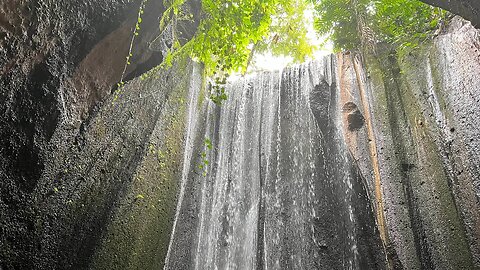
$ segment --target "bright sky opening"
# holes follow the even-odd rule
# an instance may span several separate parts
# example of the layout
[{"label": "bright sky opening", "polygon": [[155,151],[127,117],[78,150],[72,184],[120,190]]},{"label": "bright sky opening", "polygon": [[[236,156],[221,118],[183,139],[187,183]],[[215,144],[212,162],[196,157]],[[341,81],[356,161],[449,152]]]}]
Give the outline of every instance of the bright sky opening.
[{"label": "bright sky opening", "polygon": [[[314,11],[312,6],[311,8],[307,9],[304,14],[306,19],[307,27],[308,31],[306,36],[310,39],[311,43],[317,47],[317,51],[315,51],[312,57],[314,59],[333,53],[333,44],[330,42],[325,43],[326,36],[319,37],[314,29],[314,17],[313,15]],[[254,57],[253,64],[251,68],[249,68],[252,73],[252,71],[271,70],[278,70],[283,68],[287,66],[293,62],[293,58],[286,56],[274,56],[270,53],[265,53],[263,54],[256,54]],[[322,46],[320,45],[325,44]]]}]

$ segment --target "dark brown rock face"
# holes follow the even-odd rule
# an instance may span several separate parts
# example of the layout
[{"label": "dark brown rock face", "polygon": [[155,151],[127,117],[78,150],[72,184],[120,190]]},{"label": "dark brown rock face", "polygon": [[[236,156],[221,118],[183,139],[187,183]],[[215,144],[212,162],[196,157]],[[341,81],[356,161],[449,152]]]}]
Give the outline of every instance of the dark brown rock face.
[{"label": "dark brown rock face", "polygon": [[472,23],[476,28],[480,28],[480,1],[474,0],[421,0],[422,2],[445,9],[455,14],[459,15],[468,20],[472,22]]},{"label": "dark brown rock face", "polygon": [[[0,269],[85,269],[107,225],[106,219],[110,216],[121,185],[112,189],[114,183],[105,181],[102,190],[94,194],[86,192],[96,190],[88,185],[81,186],[89,181],[87,169],[71,169],[64,158],[74,147],[78,151],[84,143],[83,134],[88,128],[89,121],[121,77],[141,1],[82,0],[66,1],[24,0],[4,0],[0,6],[0,179]],[[163,1],[152,0],[146,2],[140,34],[136,39],[131,64],[126,71],[126,79],[135,77],[159,63],[162,59],[161,52],[148,50],[148,43],[158,36],[158,18],[164,10]],[[68,203],[77,204],[87,207],[75,215],[72,207],[64,209],[60,206]],[[141,155],[144,145],[127,144],[128,151]],[[195,30],[195,23],[191,21],[183,35],[187,39]],[[59,200],[49,198],[63,190],[71,195]],[[142,141],[148,141],[149,133],[138,130]],[[110,198],[99,205],[94,202],[95,195],[99,199]],[[196,4],[190,4],[186,7],[193,11],[198,11]],[[133,174],[135,161],[126,176]],[[78,235],[73,238],[67,237],[66,232]],[[94,158],[102,158],[104,153]],[[65,186],[57,181],[64,181]]]}]

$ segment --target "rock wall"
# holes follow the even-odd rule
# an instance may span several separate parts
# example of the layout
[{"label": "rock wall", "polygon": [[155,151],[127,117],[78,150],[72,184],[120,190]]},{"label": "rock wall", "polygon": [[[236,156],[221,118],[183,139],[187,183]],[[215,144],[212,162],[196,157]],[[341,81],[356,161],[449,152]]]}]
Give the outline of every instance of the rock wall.
[{"label": "rock wall", "polygon": [[[190,151],[195,151],[184,181],[185,196],[179,201],[178,213],[165,269],[385,269],[385,253],[375,221],[375,217],[364,182],[343,138],[341,116],[343,107],[337,106],[339,93],[336,81],[336,57],[332,55],[314,62],[287,68],[279,72],[261,72],[230,82],[226,88],[228,99],[219,107],[211,103],[205,106],[207,118],[198,120],[205,127],[198,130],[199,138],[209,138],[211,145],[199,139]],[[362,129],[363,120],[355,119],[354,129]]]},{"label": "rock wall", "polygon": [[[0,269],[101,269],[154,268],[162,264],[163,257],[152,255],[164,253],[168,240],[168,230],[175,199],[176,177],[180,167],[184,115],[192,71],[192,67],[184,65],[169,72],[160,71],[157,82],[136,82],[122,90],[122,97],[113,105],[111,93],[122,74],[141,1],[83,1],[5,0],[0,5],[0,159]],[[132,60],[125,73],[127,79],[134,77],[160,63],[162,52],[149,50],[149,43],[159,35],[158,18],[164,9],[163,1],[151,0],[146,2],[139,36],[135,40]],[[178,26],[184,39],[191,37],[196,28],[196,20]],[[160,185],[171,191],[157,190],[147,175],[164,174],[167,181]],[[126,230],[123,226],[141,228],[141,220],[160,220],[158,224],[139,230]],[[197,19],[199,8],[197,0],[184,5]],[[117,248],[129,246],[103,256],[118,238],[122,239]],[[156,207],[164,211],[152,214],[149,207]],[[165,166],[159,169],[154,164],[157,159]],[[162,151],[162,157],[153,158],[154,152]],[[139,92],[150,93],[149,97],[140,97]],[[133,180],[147,178],[144,182]],[[150,168],[144,172],[140,168]]]},{"label": "rock wall", "polygon": [[444,9],[461,16],[467,20],[471,21],[472,23],[477,29],[480,28],[480,2],[476,0],[421,0],[421,1],[430,5],[436,6]]},{"label": "rock wall", "polygon": [[379,226],[384,228],[384,238],[390,252],[392,263],[400,269],[476,269],[480,267],[479,230],[480,197],[478,164],[480,159],[478,152],[480,133],[477,127],[480,117],[477,111],[480,105],[478,96],[480,68],[480,32],[467,22],[456,17],[445,32],[420,49],[400,57],[386,52],[364,58],[366,70],[362,66],[360,57],[349,55],[339,55],[339,69],[346,75],[341,81],[346,85],[339,90],[344,92],[345,100],[355,102],[366,117],[367,129],[355,132],[348,132],[352,152],[358,161],[365,175],[369,175],[369,186],[377,207]]},{"label": "rock wall", "polygon": [[[161,70],[146,80],[134,79],[122,90],[118,99],[110,93],[121,75],[140,1],[17,1],[5,0],[0,6],[0,178],[0,269],[159,269],[166,258],[178,258],[172,264],[191,265],[195,263],[195,250],[177,248],[192,241],[197,224],[202,182],[185,180],[202,177],[197,166],[201,159],[206,131],[215,133],[212,119],[220,119],[220,108],[208,111],[199,66],[182,62],[169,70]],[[351,254],[352,262],[382,268],[384,253],[392,269],[480,269],[480,247],[479,118],[480,33],[467,23],[456,18],[446,31],[416,52],[400,57],[387,53],[362,57],[347,53],[334,56],[336,80],[315,90],[320,99],[328,99],[319,89],[335,90],[335,103],[324,104],[311,112],[321,115],[333,105],[346,150],[340,157],[348,156],[348,169],[331,171],[331,175],[347,172],[355,176],[358,201],[357,215],[362,217],[372,234],[361,231],[362,225],[349,221],[342,201],[336,196],[323,202],[343,209],[340,216],[360,237],[348,245],[363,244],[359,248],[371,255],[371,260],[363,262]],[[163,10],[162,1],[149,0],[147,5],[142,27],[126,77],[133,78],[154,66],[162,59],[161,52],[148,50],[148,43],[158,36],[158,15]],[[320,249],[325,269],[332,265],[341,268],[341,263],[322,253],[337,242],[330,240],[316,244]],[[287,263],[289,247],[302,256],[302,245],[291,245],[277,255]],[[341,231],[325,219],[316,223],[337,232]],[[185,39],[192,35],[193,23],[184,27]],[[199,10],[197,1],[187,4],[194,13]],[[169,241],[172,227],[181,239]],[[177,195],[180,199],[179,212],[175,214]],[[340,192],[342,185],[338,184],[334,192]],[[340,247],[330,254],[341,254]],[[294,231],[285,230],[287,235],[295,235]],[[368,245],[360,239],[372,240]]]},{"label": "rock wall", "polygon": [[[212,269],[234,268],[241,265],[252,269],[480,269],[479,233],[480,193],[478,178],[480,123],[478,90],[480,86],[479,31],[460,18],[455,18],[444,32],[418,49],[404,55],[382,48],[374,55],[362,56],[352,53],[342,53],[299,66],[286,68],[280,72],[264,72],[231,82],[227,87],[229,98],[222,106],[204,105],[205,117],[200,118],[192,156],[196,156],[184,172],[184,195],[180,201],[166,269]],[[201,138],[210,138],[212,145],[210,150]]]}]

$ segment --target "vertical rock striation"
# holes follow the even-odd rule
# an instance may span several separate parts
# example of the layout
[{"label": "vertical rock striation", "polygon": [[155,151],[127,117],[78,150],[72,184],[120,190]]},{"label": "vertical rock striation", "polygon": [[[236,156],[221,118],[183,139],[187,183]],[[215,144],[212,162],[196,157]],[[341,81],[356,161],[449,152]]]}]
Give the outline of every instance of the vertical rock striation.
[{"label": "vertical rock striation", "polygon": [[[161,70],[146,80],[134,79],[123,88],[118,99],[111,94],[112,88],[121,75],[140,1],[17,1],[5,0],[0,6],[0,179],[0,269],[160,269],[259,269],[480,269],[480,118],[479,113],[480,33],[463,20],[455,19],[446,31],[417,51],[401,57],[386,53],[362,57],[347,52],[276,72],[264,72],[230,82],[227,88],[229,98],[220,108],[207,100],[199,65],[179,62],[170,70]],[[164,8],[162,1],[148,1],[132,64],[126,71],[126,79],[134,78],[162,60],[161,51],[150,51],[148,43],[158,36],[158,16]],[[192,36],[196,25],[195,20],[181,27],[185,40]],[[191,0],[187,5],[198,19],[199,3]],[[170,42],[166,36],[160,43],[160,47]]]},{"label": "vertical rock striation", "polygon": [[204,164],[204,173],[196,166],[192,165],[186,185],[194,199],[188,198],[180,205],[178,218],[171,245],[166,269],[385,269],[385,255],[383,245],[375,221],[374,208],[370,201],[365,180],[347,147],[343,130],[348,129],[342,119],[336,65],[336,59],[333,55],[321,61],[287,69],[282,72],[265,73],[232,82],[227,88],[229,98],[220,108],[208,107],[208,115],[204,136],[212,141],[212,149],[204,147],[208,164]]},{"label": "vertical rock striation", "polygon": [[[162,265],[163,257],[145,259],[150,253],[162,254],[165,250],[151,243],[140,244],[139,234],[155,234],[151,241],[167,242],[176,187],[176,174],[181,162],[183,125],[191,67],[158,73],[160,85],[137,82],[126,88],[127,95],[136,95],[132,89],[150,93],[153,87],[160,92],[149,96],[160,100],[149,100],[148,105],[141,99],[130,98],[132,108],[125,104],[113,110],[111,93],[122,74],[141,1],[88,0],[84,1],[6,0],[0,3],[0,139],[0,259],[0,269],[86,269],[97,263],[106,269],[147,268]],[[138,194],[148,198],[143,190],[132,196],[132,180],[160,173],[169,179],[162,185],[170,188],[171,192],[158,192],[151,196],[165,201],[163,211],[143,217],[144,220],[156,219],[161,229],[157,230],[154,225],[136,233],[116,231],[114,237],[108,235],[107,231],[121,226],[115,223],[116,217],[123,217],[125,226],[136,227],[127,219],[145,212],[131,201]],[[136,39],[131,63],[126,70],[126,78],[130,79],[159,64],[162,59],[162,52],[149,50],[149,43],[159,35],[158,17],[165,9],[162,1],[146,1],[140,34]],[[113,254],[116,250],[92,262],[97,253],[110,249],[101,245],[105,238],[116,239],[125,236],[122,243],[133,238],[138,240],[135,247],[123,246],[120,259]],[[185,7],[193,13],[195,19],[177,27],[183,32],[181,38],[190,38],[195,30],[199,11],[199,1],[187,1]],[[171,157],[162,170],[152,168],[155,157],[145,151],[151,144],[163,152],[163,159]],[[142,184],[136,183],[134,187],[154,185],[152,176]],[[141,166],[150,168],[147,173],[136,172]],[[138,214],[126,214],[126,205]],[[179,138],[174,142],[165,142],[170,137]],[[167,153],[165,149],[175,149],[175,154]],[[174,160],[179,163],[170,164]]]},{"label": "vertical rock striation", "polygon": [[[480,119],[475,111],[480,105],[475,93],[480,87],[477,78],[479,74],[479,32],[462,19],[455,18],[447,30],[421,49],[401,57],[396,57],[388,53],[366,58],[366,69],[362,68],[359,57],[343,56],[344,67],[353,79],[348,79],[346,84],[358,89],[354,95],[357,102],[369,104],[370,113],[363,109],[366,119],[371,118],[374,137],[368,133],[368,144],[376,144],[377,156],[368,160],[365,154],[365,142],[360,132],[353,136],[352,150],[365,175],[375,170],[375,159],[378,163],[383,205],[388,249],[398,260],[392,262],[396,267],[406,269],[475,269],[480,267],[479,254],[479,218],[478,165],[480,158],[477,153],[479,132],[474,126]],[[377,184],[371,183],[371,190],[375,190]]]},{"label": "vertical rock striation", "polygon": [[345,53],[278,72],[264,72],[230,82],[227,87],[229,98],[220,108],[211,104],[203,106],[206,118],[198,119],[195,146],[189,149],[194,158],[183,175],[183,195],[180,200],[165,269],[475,269],[479,267],[479,221],[478,148],[479,131],[476,127],[480,117],[476,111],[480,105],[476,93],[479,88],[479,32],[468,23],[456,18],[444,33],[418,51],[401,57],[388,53],[363,58],[352,53]]}]

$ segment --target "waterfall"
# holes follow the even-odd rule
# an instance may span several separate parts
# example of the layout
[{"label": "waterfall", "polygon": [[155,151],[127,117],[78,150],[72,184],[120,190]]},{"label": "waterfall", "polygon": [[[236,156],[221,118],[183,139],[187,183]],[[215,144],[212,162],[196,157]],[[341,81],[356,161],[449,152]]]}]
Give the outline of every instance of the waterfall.
[{"label": "waterfall", "polygon": [[[329,56],[320,60],[274,72],[264,72],[229,82],[226,88],[228,99],[219,107],[210,102],[203,117],[203,132],[197,131],[196,147],[190,147],[192,159],[189,170],[184,170],[184,190],[177,209],[176,226],[172,236],[165,269],[385,269],[385,255],[375,223],[375,216],[363,178],[346,145],[343,133],[342,107],[338,102],[336,56]],[[203,158],[197,157],[204,151],[208,165],[198,166]],[[212,149],[203,144],[203,137],[212,141]]]}]

